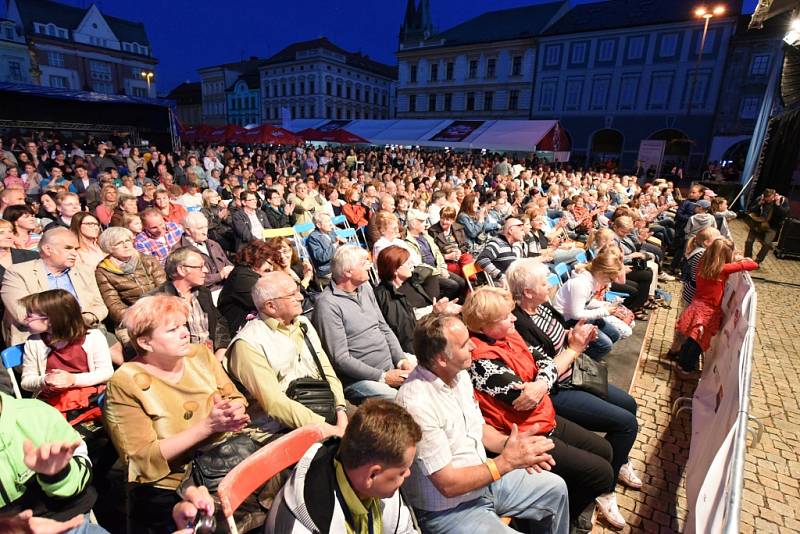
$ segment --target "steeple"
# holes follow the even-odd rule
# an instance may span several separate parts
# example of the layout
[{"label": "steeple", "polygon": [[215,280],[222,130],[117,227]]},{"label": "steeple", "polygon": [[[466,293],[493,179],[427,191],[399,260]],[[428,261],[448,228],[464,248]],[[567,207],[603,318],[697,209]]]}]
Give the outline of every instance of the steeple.
[{"label": "steeple", "polygon": [[415,33],[417,26],[417,11],[415,5],[415,0],[407,0],[407,5],[403,22],[400,31],[400,39],[401,43],[406,41],[411,34]]},{"label": "steeple", "polygon": [[422,33],[424,39],[428,39],[433,33],[433,29],[432,20],[430,14],[430,5],[429,0],[421,0],[420,6],[417,15],[419,19],[419,29]]}]

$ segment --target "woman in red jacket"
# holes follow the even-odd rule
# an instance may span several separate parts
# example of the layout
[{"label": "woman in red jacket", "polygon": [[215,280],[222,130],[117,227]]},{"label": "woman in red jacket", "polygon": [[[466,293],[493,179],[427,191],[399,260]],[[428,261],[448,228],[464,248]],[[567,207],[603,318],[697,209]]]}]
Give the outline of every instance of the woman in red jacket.
[{"label": "woman in red jacket", "polygon": [[515,317],[512,313],[515,305],[511,295],[506,289],[481,287],[470,295],[462,309],[463,319],[471,334],[470,339],[474,346],[470,371],[476,398],[486,423],[503,433],[510,434],[512,426],[516,425],[520,431],[549,436],[556,445],[550,453],[555,461],[552,471],[564,479],[568,487],[571,520],[575,522],[587,506],[597,499],[602,513],[612,524],[624,526],[625,522],[617,508],[613,493],[612,449],[605,439],[557,415],[548,393],[550,383],[559,378],[554,364],[544,368],[539,368],[527,345],[514,327]]},{"label": "woman in red jacket", "polygon": [[693,378],[698,367],[700,354],[708,350],[712,339],[720,329],[722,318],[721,304],[728,277],[733,273],[758,269],[758,264],[749,258],[740,258],[734,261],[734,243],[730,240],[719,237],[708,246],[698,266],[695,293],[692,302],[682,313],[676,326],[677,330],[687,338],[681,347],[676,368],[678,376],[682,378]]},{"label": "woman in red jacket", "polygon": [[353,187],[346,192],[344,199],[346,203],[342,208],[342,212],[346,217],[350,224],[355,228],[366,227],[368,223],[367,216],[367,209],[360,201],[360,195],[358,190]]}]

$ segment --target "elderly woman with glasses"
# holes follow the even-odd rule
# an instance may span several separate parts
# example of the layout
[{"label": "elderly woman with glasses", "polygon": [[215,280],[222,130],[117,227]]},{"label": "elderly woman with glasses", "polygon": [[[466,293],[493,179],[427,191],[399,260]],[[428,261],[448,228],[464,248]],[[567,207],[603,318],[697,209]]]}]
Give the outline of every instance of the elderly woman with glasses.
[{"label": "elderly woman with glasses", "polygon": [[[133,246],[133,235],[128,229],[120,227],[111,227],[103,232],[98,239],[99,246],[108,256],[97,265],[95,276],[102,298],[109,311],[109,317],[117,326],[122,322],[125,311],[143,296],[166,282],[166,274],[159,261],[153,256],[140,254]],[[120,329],[116,333],[120,338]]]},{"label": "elderly woman with glasses", "polygon": [[[505,275],[516,304],[513,313],[516,319],[515,328],[528,346],[533,348],[540,366],[555,365],[558,375],[556,380],[548,384],[550,396],[557,413],[591,431],[604,433],[613,450],[614,483],[618,480],[629,488],[640,489],[642,482],[627,459],[638,434],[637,403],[628,393],[612,384],[608,383],[608,397],[604,399],[584,390],[572,388],[569,376],[574,362],[586,348],[593,335],[594,326],[582,323],[569,330],[564,317],[548,303],[550,285],[547,279],[550,270],[537,259],[521,259],[512,264]],[[613,493],[606,500],[616,500]]]}]

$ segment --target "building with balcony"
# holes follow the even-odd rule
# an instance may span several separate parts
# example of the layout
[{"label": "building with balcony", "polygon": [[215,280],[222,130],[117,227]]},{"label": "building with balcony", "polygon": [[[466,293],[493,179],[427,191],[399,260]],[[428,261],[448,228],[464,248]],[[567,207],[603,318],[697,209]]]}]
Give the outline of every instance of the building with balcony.
[{"label": "building with balcony", "polygon": [[[6,20],[2,25],[4,38],[0,55],[0,70],[20,82],[59,88],[143,97],[155,97],[157,92],[155,69],[158,62],[152,55],[152,49],[143,24],[103,14],[95,3],[84,9],[49,0],[6,0]],[[9,41],[25,44],[27,60],[19,60],[19,54],[6,53]]]},{"label": "building with balcony", "polygon": [[27,45],[24,38],[21,33],[18,33],[16,23],[9,19],[0,19],[0,81],[15,83],[22,83],[31,84],[32,76],[30,65],[30,57]]},{"label": "building with balcony", "polygon": [[394,96],[397,68],[373,60],[364,54],[345,51],[323,37],[290,45],[268,59],[259,67],[263,115],[265,121],[278,124],[284,119],[326,118],[331,119],[386,119],[394,117]]}]

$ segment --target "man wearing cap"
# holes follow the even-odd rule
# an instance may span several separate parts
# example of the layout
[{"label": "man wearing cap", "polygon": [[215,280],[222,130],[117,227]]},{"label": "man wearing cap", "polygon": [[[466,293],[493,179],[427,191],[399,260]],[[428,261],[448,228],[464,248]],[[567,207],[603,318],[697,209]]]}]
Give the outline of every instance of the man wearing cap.
[{"label": "man wearing cap", "polygon": [[426,232],[428,213],[415,209],[409,209],[406,216],[407,226],[407,233],[405,242],[412,255],[412,259],[415,265],[426,265],[432,268],[432,276],[437,276],[439,283],[440,295],[431,295],[431,297],[446,297],[451,300],[463,297],[466,285],[465,279],[456,274],[448,271],[444,257],[432,237]]}]

